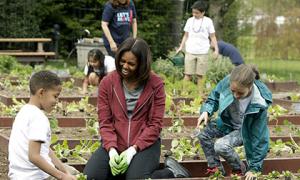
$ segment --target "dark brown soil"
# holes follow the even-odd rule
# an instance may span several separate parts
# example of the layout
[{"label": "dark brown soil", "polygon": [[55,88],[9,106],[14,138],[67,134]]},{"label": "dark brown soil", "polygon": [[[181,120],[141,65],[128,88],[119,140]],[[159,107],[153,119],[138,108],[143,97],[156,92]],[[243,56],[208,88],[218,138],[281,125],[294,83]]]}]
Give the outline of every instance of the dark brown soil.
[{"label": "dark brown soil", "polygon": [[7,154],[6,154],[1,151],[0,152],[0,178],[1,180],[5,180],[9,178],[7,176],[8,172],[8,159]]},{"label": "dark brown soil", "polygon": [[[29,97],[29,93],[30,94],[28,89],[19,89],[15,87],[17,86],[12,86],[15,88],[5,89],[0,90],[0,95],[3,95],[9,97],[15,96],[16,97]],[[75,87],[71,89],[63,88],[62,92],[60,93],[60,97],[71,97],[84,96],[81,93],[81,89],[77,87]],[[87,95],[90,96],[96,96],[97,92],[97,90],[96,88],[92,88]]]},{"label": "dark brown soil", "polygon": [[[96,135],[96,137],[90,134],[90,132],[85,128],[58,128],[54,130],[53,129],[52,135],[55,134],[60,138],[58,139],[94,139],[98,137]],[[1,128],[0,133],[6,136],[7,137],[9,137],[11,132],[11,129],[2,129]]]}]

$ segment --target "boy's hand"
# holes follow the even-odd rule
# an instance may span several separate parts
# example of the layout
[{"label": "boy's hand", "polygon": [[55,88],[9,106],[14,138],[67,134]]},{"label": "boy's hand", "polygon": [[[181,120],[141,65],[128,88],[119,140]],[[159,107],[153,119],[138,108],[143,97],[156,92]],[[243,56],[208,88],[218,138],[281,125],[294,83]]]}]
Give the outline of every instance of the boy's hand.
[{"label": "boy's hand", "polygon": [[77,180],[76,176],[68,174],[64,174],[61,179],[64,180]]},{"label": "boy's hand", "polygon": [[181,50],[182,52],[182,47],[180,47],[176,50],[176,54],[178,54]]},{"label": "boy's hand", "polygon": [[214,51],[212,55],[214,60],[216,60],[218,58],[219,54],[217,51]]}]

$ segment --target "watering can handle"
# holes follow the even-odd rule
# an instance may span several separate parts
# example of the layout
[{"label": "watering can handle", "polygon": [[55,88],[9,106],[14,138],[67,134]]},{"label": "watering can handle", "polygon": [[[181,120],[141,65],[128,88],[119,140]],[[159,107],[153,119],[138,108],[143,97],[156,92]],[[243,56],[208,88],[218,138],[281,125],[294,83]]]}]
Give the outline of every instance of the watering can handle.
[{"label": "watering can handle", "polygon": [[180,51],[179,52],[175,54],[175,56],[179,54],[185,55],[185,54],[182,50]]}]

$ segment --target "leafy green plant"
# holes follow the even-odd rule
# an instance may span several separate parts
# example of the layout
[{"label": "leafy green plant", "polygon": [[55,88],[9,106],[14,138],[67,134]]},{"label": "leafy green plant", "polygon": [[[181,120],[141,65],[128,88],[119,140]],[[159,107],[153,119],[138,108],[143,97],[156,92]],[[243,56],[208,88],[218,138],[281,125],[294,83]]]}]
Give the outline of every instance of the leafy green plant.
[{"label": "leafy green plant", "polygon": [[293,173],[289,171],[282,171],[281,176],[284,176],[282,177],[286,180],[291,180],[296,178],[294,174],[293,176]]},{"label": "leafy green plant", "polygon": [[281,126],[277,125],[276,125],[274,129],[274,132],[277,134],[279,134],[283,132],[283,130]]},{"label": "leafy green plant", "polygon": [[78,101],[73,101],[69,103],[63,102],[59,102],[56,104],[55,111],[58,112],[63,112],[61,113],[65,116],[68,116],[70,113],[75,112],[85,112],[87,116],[94,115],[96,111],[96,107],[88,103],[88,101],[89,97],[87,96]]},{"label": "leafy green plant", "polygon": [[62,84],[63,90],[65,88],[70,89],[74,88],[74,79],[71,78],[70,80],[66,81],[65,80]]},{"label": "leafy green plant", "polygon": [[62,144],[55,144],[53,147],[55,153],[57,158],[61,159],[64,162],[68,161],[67,160],[67,156],[68,158],[71,154],[71,150],[69,148],[68,141],[66,140],[64,140]]},{"label": "leafy green plant", "polygon": [[98,118],[88,118],[86,121],[87,128],[89,132],[92,136],[97,136],[98,134],[99,127],[99,123],[97,119]]},{"label": "leafy green plant", "polygon": [[183,79],[183,68],[179,67],[173,65],[170,61],[162,59],[157,59],[156,61],[152,63],[152,70],[161,76],[167,84],[176,82],[178,80]]},{"label": "leafy green plant", "polygon": [[217,170],[213,175],[209,176],[209,178],[207,179],[212,180],[217,180],[225,178],[224,177],[221,171]]},{"label": "leafy green plant", "polygon": [[180,133],[182,130],[183,125],[184,121],[182,118],[178,117],[174,117],[173,119],[172,117],[172,127],[171,125],[168,129],[169,132],[176,133]]},{"label": "leafy green plant", "polygon": [[288,97],[290,97],[292,102],[296,102],[300,101],[300,95],[295,93],[292,94]]},{"label": "leafy green plant", "polygon": [[238,180],[242,179],[242,177],[236,174],[231,174],[230,177],[231,180]]},{"label": "leafy green plant", "polygon": [[212,82],[210,83],[216,84],[226,76],[229,75],[234,66],[232,65],[230,60],[228,59],[230,58],[219,58],[216,60],[212,59],[212,56],[210,56],[209,59],[209,65],[208,69],[206,73],[206,77],[205,81],[208,82]]},{"label": "leafy green plant", "polygon": [[183,137],[179,139],[173,139],[171,143],[171,150],[172,154],[178,161],[182,161],[184,157],[194,157],[199,151],[200,153],[202,149],[201,149],[200,145],[197,141],[193,141],[190,139],[186,137]]},{"label": "leafy green plant", "polygon": [[11,71],[12,70],[15,68],[18,63],[15,57],[4,55],[0,55],[0,72],[3,73],[9,74]]},{"label": "leafy green plant", "polygon": [[53,147],[55,153],[58,158],[65,162],[69,159],[67,158],[74,158],[84,163],[88,162],[87,161],[83,156],[91,155],[91,154],[97,150],[100,145],[100,142],[98,141],[94,142],[91,140],[80,140],[80,144],[76,145],[74,149],[70,149],[67,140],[64,140],[62,144],[55,144]]},{"label": "leafy green plant", "polygon": [[277,116],[278,117],[288,113],[288,110],[279,105],[271,105],[268,110],[269,117],[269,121],[276,120],[278,124]]},{"label": "leafy green plant", "polygon": [[76,178],[78,180],[87,180],[87,175],[85,175],[82,173],[78,174],[77,173]]},{"label": "leafy green plant", "polygon": [[280,139],[276,140],[274,143],[274,141],[270,141],[270,152],[275,154],[277,156],[282,156],[280,155],[284,152],[291,153],[289,154],[293,153],[293,149],[292,151],[291,147],[287,146],[286,143],[285,143]]},{"label": "leafy green plant", "polygon": [[260,79],[264,82],[272,82],[270,83],[274,82],[278,82],[283,81],[283,79],[279,77],[278,77],[275,75],[274,74],[270,75],[266,73],[262,73],[261,75],[260,73]]},{"label": "leafy green plant", "polygon": [[57,129],[58,127],[58,122],[57,118],[53,117],[51,117],[50,119],[49,117],[50,126],[52,131]]},{"label": "leafy green plant", "polygon": [[202,101],[202,97],[198,96],[192,101],[191,101],[189,105],[184,103],[179,104],[180,108],[178,109],[180,109],[180,113],[192,115],[197,115],[199,113],[199,109],[201,105]]},{"label": "leafy green plant", "polygon": [[271,171],[273,172],[268,173],[268,175],[263,178],[266,180],[273,180],[279,178],[280,178],[280,172],[276,171]]}]

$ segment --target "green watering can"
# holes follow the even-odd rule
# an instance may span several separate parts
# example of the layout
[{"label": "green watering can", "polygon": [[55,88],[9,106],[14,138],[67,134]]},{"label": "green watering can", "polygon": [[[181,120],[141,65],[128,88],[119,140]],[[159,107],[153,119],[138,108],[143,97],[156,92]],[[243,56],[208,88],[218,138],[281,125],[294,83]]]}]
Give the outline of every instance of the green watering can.
[{"label": "green watering can", "polygon": [[184,52],[180,51],[180,52],[176,54],[172,57],[167,57],[167,59],[168,59],[172,62],[174,66],[184,66],[184,56],[185,56]]}]

